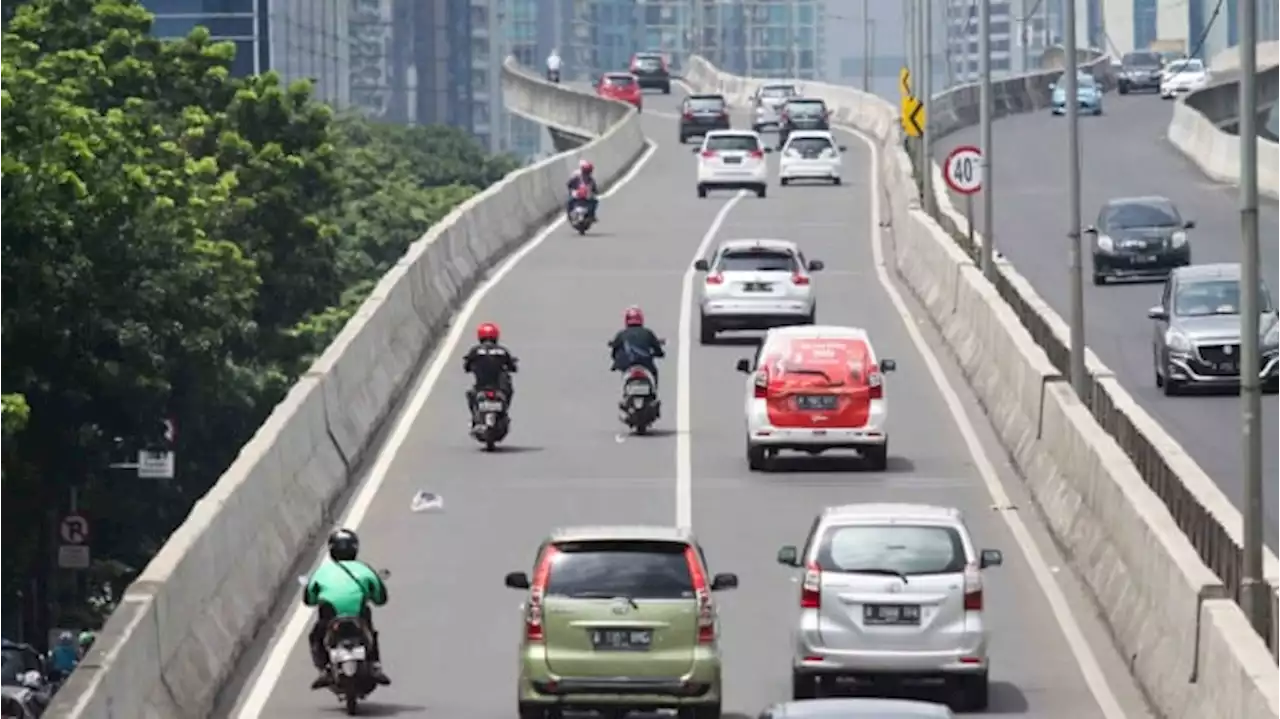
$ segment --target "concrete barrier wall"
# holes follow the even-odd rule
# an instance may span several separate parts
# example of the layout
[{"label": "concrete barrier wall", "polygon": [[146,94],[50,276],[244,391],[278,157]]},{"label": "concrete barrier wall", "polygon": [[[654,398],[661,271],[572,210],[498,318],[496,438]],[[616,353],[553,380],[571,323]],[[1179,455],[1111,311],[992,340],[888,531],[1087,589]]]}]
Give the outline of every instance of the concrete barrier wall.
[{"label": "concrete barrier wall", "polygon": [[[956,240],[952,206],[937,176],[939,221],[922,212],[911,161],[904,150],[895,106],[850,88],[807,82],[805,86],[828,101],[838,122],[871,138],[878,148],[879,173],[895,246],[896,270],[921,301],[982,402],[1002,442],[1018,464],[1038,508],[1090,591],[1120,650],[1163,717],[1257,719],[1280,716],[1277,669],[1261,637],[1250,628],[1225,583],[1203,560],[1203,548],[1189,541],[1179,514],[1172,513],[1111,427],[1099,422],[1100,406],[1115,415],[1127,413],[1124,427],[1163,435],[1095,357],[1088,358],[1094,377],[1094,402],[1081,403],[1063,377],[1061,352],[1043,338],[1065,336],[1065,326],[1006,261],[1000,263],[1000,285],[988,283],[974,263],[975,255]],[[1156,445],[1164,461],[1192,475],[1182,497],[1219,520],[1234,509],[1166,434]],[[693,58],[685,78],[695,90],[723,92],[731,103],[743,103],[759,82],[722,73],[701,58]],[[1002,81],[995,97],[1006,97],[1006,108],[1043,108],[1054,72]],[[931,124],[939,118],[977,117],[973,108],[941,96],[932,100]],[[1269,577],[1276,574],[1275,556],[1269,556]],[[1183,478],[1171,473],[1164,481],[1175,484]],[[954,127],[947,118],[938,127]]]},{"label": "concrete barrier wall", "polygon": [[[1240,137],[1220,129],[1220,124],[1239,115],[1239,80],[1229,79],[1190,93],[1176,102],[1167,133],[1168,139],[1209,177],[1220,182],[1238,185],[1240,178]],[[1277,83],[1280,61],[1280,43],[1272,42],[1257,46],[1257,91],[1259,105],[1273,104],[1277,98]],[[1259,194],[1275,199],[1280,197],[1280,144],[1263,138],[1256,138]],[[1219,53],[1208,65],[1215,75],[1238,73],[1239,65],[1239,47]]]},{"label": "concrete barrier wall", "polygon": [[589,153],[606,185],[622,176],[646,147],[637,114],[624,104],[560,90],[522,72],[509,60],[503,71],[504,95],[521,112],[536,112],[553,98],[559,117],[570,118],[569,133],[598,138],[580,150],[564,153],[512,174],[465,203],[429,230],[383,279],[334,342],[288,393],[222,476],[126,592],[89,655],[66,684],[45,716],[87,719],[171,719],[207,717],[221,687],[268,616],[281,592],[295,592],[291,576],[318,534],[328,530],[333,507],[369,455],[378,433],[430,350],[447,329],[449,318],[488,270],[559,212],[563,204],[563,183],[582,154]]}]

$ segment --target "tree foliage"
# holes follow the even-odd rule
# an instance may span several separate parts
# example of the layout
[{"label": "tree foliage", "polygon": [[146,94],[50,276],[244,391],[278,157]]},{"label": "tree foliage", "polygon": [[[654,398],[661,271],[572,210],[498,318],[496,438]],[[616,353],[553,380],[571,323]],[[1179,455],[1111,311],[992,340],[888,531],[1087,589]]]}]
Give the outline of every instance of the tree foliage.
[{"label": "tree foliage", "polygon": [[[53,522],[66,508],[71,485],[94,522],[94,555],[112,562],[96,567],[116,592],[140,568],[211,485],[294,379],[337,332],[371,287],[417,237],[460,202],[515,167],[511,160],[491,157],[457,129],[390,127],[355,118],[337,119],[330,108],[314,99],[307,82],[285,86],[274,73],[246,78],[230,76],[234,44],[213,42],[202,27],[180,42],[150,37],[151,16],[137,0],[35,0],[17,8],[3,37],[3,203],[3,381],[6,448],[3,486],[4,600],[47,573]],[[159,485],[108,466],[129,461],[138,449],[164,447],[165,418],[175,425],[178,478]]]}]

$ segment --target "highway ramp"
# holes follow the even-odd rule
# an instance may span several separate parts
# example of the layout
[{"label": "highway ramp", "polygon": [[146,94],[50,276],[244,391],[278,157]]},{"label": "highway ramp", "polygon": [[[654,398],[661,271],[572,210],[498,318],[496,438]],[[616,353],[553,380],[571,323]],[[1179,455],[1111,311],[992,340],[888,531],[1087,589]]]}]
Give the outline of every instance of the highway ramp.
[{"label": "highway ramp", "polygon": [[[1081,117],[1083,225],[1092,225],[1103,202],[1116,196],[1167,195],[1197,226],[1191,233],[1194,263],[1237,262],[1242,258],[1237,189],[1208,179],[1165,138],[1173,105],[1153,94],[1108,95],[1102,117]],[[1235,392],[1166,397],[1154,385],[1152,354],[1153,325],[1145,311],[1159,302],[1160,282],[1091,284],[1086,255],[1085,302],[1086,336],[1088,345],[1115,374],[1127,391],[1180,443],[1239,509],[1242,505],[1244,490],[1241,403]],[[1046,111],[1003,118],[993,124],[994,153],[995,245],[1064,319],[1070,319],[1068,155],[1065,120]],[[1279,291],[1276,202],[1262,198],[1259,222],[1263,277],[1273,293]],[[1277,547],[1277,482],[1267,480],[1264,484],[1268,544]],[[938,159],[957,145],[980,145],[979,128],[974,125],[939,141]],[[1263,396],[1263,437],[1277,437],[1277,397]],[[1278,471],[1276,441],[1264,442],[1263,476],[1274,480]],[[985,226],[979,197],[973,201],[977,232]],[[965,199],[953,196],[955,208],[965,211]]]},{"label": "highway ramp", "polygon": [[[459,345],[443,347],[439,376],[422,404],[413,398],[377,465],[368,503],[356,492],[364,559],[392,570],[391,603],[376,614],[387,666],[396,684],[370,696],[369,714],[479,719],[514,717],[520,595],[501,586],[504,572],[530,569],[539,541],[554,526],[605,523],[676,523],[679,506],[688,506],[713,570],[739,573],[742,588],[720,596],[727,716],[752,717],[789,693],[789,626],[799,589],[773,560],[778,545],[801,542],[816,512],[826,505],[863,501],[950,503],[967,512],[979,545],[1004,549],[1007,566],[987,573],[988,621],[993,629],[992,714],[1057,719],[1144,717],[1147,713],[1128,673],[1051,544],[956,372],[942,356],[943,371],[959,393],[961,414],[977,424],[978,445],[1000,467],[991,480],[1010,494],[1043,562],[1034,566],[993,504],[976,459],[879,277],[872,248],[871,159],[865,146],[849,135],[845,187],[772,187],[766,200],[721,193],[700,201],[694,193],[692,147],[674,143],[676,97],[647,96],[643,126],[658,148],[635,176],[601,204],[601,223],[584,238],[559,227],[500,280],[460,322],[496,321],[520,361],[509,444],[496,454],[484,454],[467,435]],[[815,280],[821,322],[865,325],[883,355],[898,360],[898,373],[889,377],[892,443],[888,471],[876,473],[837,459],[786,463],[777,474],[752,474],[746,470],[742,432],[743,377],[733,367],[752,347],[730,343],[706,348],[678,335],[682,282],[704,236],[721,217],[716,238],[771,236],[794,239],[827,267]],[[642,304],[651,326],[668,339],[669,360],[661,366],[664,416],[648,438],[621,437],[615,409],[620,379],[609,373],[605,342],[619,327],[624,306]],[[307,690],[313,674],[305,647],[284,618],[260,662],[243,667],[244,679],[222,717],[288,719],[337,710],[331,695]],[[689,402],[687,464],[678,460],[677,408],[681,388]],[[409,500],[419,489],[441,494],[445,507],[438,513],[411,514]],[[1032,570],[1037,565],[1064,599],[1062,607],[1051,607]],[[1077,635],[1070,644],[1059,619],[1063,606]],[[690,354],[688,378],[677,373],[682,348]],[[1103,679],[1085,680],[1079,656]],[[1096,694],[1122,708],[1104,713]],[[931,332],[923,316],[909,318],[921,332]]]}]

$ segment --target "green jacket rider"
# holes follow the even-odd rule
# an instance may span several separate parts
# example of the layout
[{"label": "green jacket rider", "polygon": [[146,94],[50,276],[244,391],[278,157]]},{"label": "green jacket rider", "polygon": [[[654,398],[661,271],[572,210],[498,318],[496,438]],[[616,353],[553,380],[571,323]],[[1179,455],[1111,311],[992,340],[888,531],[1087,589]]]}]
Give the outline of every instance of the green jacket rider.
[{"label": "green jacket rider", "polygon": [[376,571],[358,559],[359,540],[354,531],[339,528],[328,537],[330,562],[323,563],[312,575],[304,591],[303,604],[318,607],[318,616],[309,636],[313,662],[320,674],[312,684],[312,690],[328,686],[332,683],[327,650],[323,643],[330,622],[339,617],[361,617],[372,638],[369,660],[371,677],[380,685],[389,685],[390,681],[381,668],[378,634],[373,625],[370,604],[381,606],[387,602],[388,597],[386,585]]}]

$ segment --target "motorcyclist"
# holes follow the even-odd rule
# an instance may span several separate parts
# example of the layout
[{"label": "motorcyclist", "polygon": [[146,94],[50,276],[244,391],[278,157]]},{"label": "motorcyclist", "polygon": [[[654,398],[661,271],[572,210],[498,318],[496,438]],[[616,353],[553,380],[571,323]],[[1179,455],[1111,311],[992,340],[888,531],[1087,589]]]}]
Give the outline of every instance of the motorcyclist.
[{"label": "motorcyclist", "polygon": [[49,667],[52,674],[57,678],[64,679],[72,673],[78,664],[80,658],[73,634],[69,631],[61,632],[55,645],[49,652]]},{"label": "motorcyclist", "polygon": [[514,393],[511,375],[518,370],[516,357],[504,346],[499,343],[500,329],[495,323],[484,322],[477,329],[477,344],[471,347],[463,359],[464,371],[474,375],[473,387],[467,391],[466,396],[473,424],[475,420],[476,395],[478,391],[497,389],[505,395],[508,409],[511,405]]},{"label": "motorcyclist", "polygon": [[666,356],[662,342],[644,323],[644,314],[640,307],[634,305],[624,310],[624,328],[617,333],[609,343],[613,359],[611,371],[624,371],[633,366],[642,366],[653,374],[656,389],[658,374],[655,360]]},{"label": "motorcyclist", "polygon": [[369,649],[370,676],[380,685],[390,685],[390,680],[384,673],[381,666],[379,636],[373,625],[370,604],[381,606],[388,601],[387,588],[380,575],[365,563],[358,560],[359,540],[354,531],[339,528],[328,537],[329,561],[321,565],[310,578],[304,592],[303,604],[310,607],[318,607],[317,618],[308,637],[313,662],[319,673],[310,688],[317,689],[331,685],[328,654],[324,642],[329,623],[340,617],[360,617],[371,636],[372,645]]},{"label": "motorcyclist", "polygon": [[79,655],[81,659],[89,652],[96,639],[95,633],[90,630],[84,630],[79,635],[77,640]]},{"label": "motorcyclist", "polygon": [[548,80],[552,82],[559,83],[560,79],[560,73],[562,61],[557,49],[553,48],[546,60],[546,65]]},{"label": "motorcyclist", "polygon": [[598,221],[598,204],[599,188],[594,177],[594,166],[589,160],[582,160],[576,173],[569,178],[567,185],[571,197],[566,205],[566,214],[571,210],[576,199],[572,194],[582,185],[587,185],[591,191],[590,197],[586,200],[587,204],[589,217],[594,221]]},{"label": "motorcyclist", "polygon": [[30,694],[32,707],[36,710],[37,716],[45,710],[51,702],[51,688],[39,671],[30,670],[19,676],[19,685],[28,690]]}]

